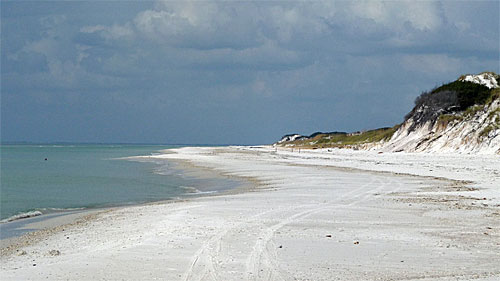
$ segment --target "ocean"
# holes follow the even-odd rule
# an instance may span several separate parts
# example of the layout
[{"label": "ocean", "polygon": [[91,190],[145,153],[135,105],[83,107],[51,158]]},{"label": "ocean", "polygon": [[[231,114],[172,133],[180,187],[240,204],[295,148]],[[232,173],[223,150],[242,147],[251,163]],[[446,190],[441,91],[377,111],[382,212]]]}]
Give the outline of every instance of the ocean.
[{"label": "ocean", "polygon": [[232,188],[239,183],[224,179],[202,179],[185,174],[172,163],[165,160],[144,160],[122,159],[127,157],[157,154],[164,149],[172,148],[175,146],[147,145],[1,145],[1,157],[0,220],[4,222],[13,220],[23,217],[64,211],[128,205],[188,197]]}]

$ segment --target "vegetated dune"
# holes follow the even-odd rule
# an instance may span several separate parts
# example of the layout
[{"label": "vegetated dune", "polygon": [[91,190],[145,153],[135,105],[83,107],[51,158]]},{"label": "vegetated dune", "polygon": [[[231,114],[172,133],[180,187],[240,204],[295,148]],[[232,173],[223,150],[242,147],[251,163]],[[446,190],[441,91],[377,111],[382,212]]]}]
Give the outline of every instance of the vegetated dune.
[{"label": "vegetated dune", "polygon": [[457,80],[421,94],[416,100],[414,109],[406,116],[404,122],[391,128],[382,128],[364,132],[346,133],[316,133],[310,136],[303,136],[296,134],[285,136],[274,145],[317,148],[332,147],[377,150],[391,152],[436,152],[447,153],[452,152],[490,154],[500,154],[500,89],[498,85],[499,75],[491,72],[484,72],[476,75],[464,75]]}]

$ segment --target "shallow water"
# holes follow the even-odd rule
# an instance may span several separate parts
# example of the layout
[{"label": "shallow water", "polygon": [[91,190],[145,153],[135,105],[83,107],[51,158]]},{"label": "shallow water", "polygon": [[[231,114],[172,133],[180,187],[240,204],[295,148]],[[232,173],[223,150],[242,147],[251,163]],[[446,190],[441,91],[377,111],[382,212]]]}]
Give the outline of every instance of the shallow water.
[{"label": "shallow water", "polygon": [[174,146],[142,145],[1,145],[1,179],[0,220],[5,220],[17,215],[32,212],[47,214],[64,210],[104,207],[142,203],[202,194],[199,190],[206,192],[216,191],[233,187],[236,183],[220,179],[204,180],[185,175],[170,162],[162,160],[149,161],[145,160],[121,159],[125,157],[156,154],[163,149],[171,148]]}]

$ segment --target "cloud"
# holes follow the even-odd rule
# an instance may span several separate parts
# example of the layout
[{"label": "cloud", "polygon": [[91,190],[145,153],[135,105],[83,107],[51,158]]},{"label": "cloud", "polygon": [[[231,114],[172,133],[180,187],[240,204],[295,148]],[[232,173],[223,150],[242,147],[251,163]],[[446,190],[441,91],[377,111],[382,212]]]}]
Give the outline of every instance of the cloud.
[{"label": "cloud", "polygon": [[415,71],[423,73],[449,73],[461,68],[462,68],[461,61],[460,59],[447,56],[443,54],[423,54],[421,55],[406,55],[402,57],[402,63],[405,68],[409,71]]},{"label": "cloud", "polygon": [[[125,22],[109,24],[88,24],[80,26],[70,25],[66,14],[40,17],[42,38],[28,42],[22,49],[10,54],[10,59],[31,57],[34,62],[47,64],[39,69],[64,84],[74,85],[75,77],[83,74],[135,78],[139,75],[161,76],[169,70],[204,69],[208,71],[219,69],[247,69],[253,71],[285,71],[302,68],[319,63],[324,65],[353,56],[375,56],[393,54],[404,55],[404,67],[413,66],[441,73],[452,71],[453,67],[445,67],[446,62],[456,66],[461,56],[470,56],[471,50],[482,50],[484,56],[489,56],[498,50],[498,29],[496,37],[478,27],[476,21],[455,6],[438,2],[393,1],[389,2],[364,1],[344,2],[275,2],[159,1],[150,9],[143,10]],[[41,55],[46,59],[40,60],[35,54]]]},{"label": "cloud", "polygon": [[[215,143],[230,135],[217,135],[209,124],[223,124],[230,129],[233,142],[250,139],[271,141],[276,135],[294,130],[309,134],[314,128],[320,130],[353,130],[393,124],[411,108],[415,96],[439,83],[455,79],[459,74],[489,70],[498,71],[499,28],[498,23],[498,2],[370,1],[219,1],[85,2],[74,4],[69,2],[39,3],[36,11],[22,12],[30,6],[24,3],[5,2],[1,13],[14,13],[2,19],[2,97],[9,106],[6,117],[14,125],[13,115],[27,128],[39,121],[23,108],[23,101],[29,100],[31,111],[38,111],[51,103],[52,111],[61,115],[68,110],[94,116],[104,123],[109,117],[117,122],[116,134],[121,135],[126,123],[127,131],[142,130],[143,123],[148,125],[144,135],[166,139],[174,132],[191,136],[186,142],[201,142],[208,135]],[[74,120],[84,127],[90,125],[75,114]],[[198,128],[199,132],[190,134],[186,128]],[[7,134],[16,131],[13,126]]]},{"label": "cloud", "polygon": [[146,38],[155,42],[183,48],[206,49],[228,48],[239,49],[257,46],[262,39],[258,32],[257,23],[252,17],[255,7],[252,3],[241,2],[237,3],[225,2],[205,2],[191,1],[175,2],[167,1],[158,3],[155,9],[141,12],[132,20],[137,31]]},{"label": "cloud", "polygon": [[393,1],[389,2],[375,1],[353,1],[349,11],[360,18],[371,19],[377,24],[381,24],[393,30],[399,30],[407,23],[417,30],[428,30],[430,31],[438,29],[443,23],[443,18],[442,16],[439,2],[423,1]]},{"label": "cloud", "polygon": [[85,26],[80,29],[80,32],[89,34],[98,33],[104,38],[108,40],[117,40],[122,39],[133,40],[134,32],[129,24],[121,25],[113,24],[115,25],[109,26],[99,25],[89,26]]}]

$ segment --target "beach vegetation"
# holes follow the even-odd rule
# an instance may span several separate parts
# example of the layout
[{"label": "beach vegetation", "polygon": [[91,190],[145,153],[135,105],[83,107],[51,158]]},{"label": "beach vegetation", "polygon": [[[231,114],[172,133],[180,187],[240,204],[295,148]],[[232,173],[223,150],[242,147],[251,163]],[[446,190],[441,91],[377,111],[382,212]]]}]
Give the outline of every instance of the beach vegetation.
[{"label": "beach vegetation", "polygon": [[306,139],[289,142],[286,145],[292,145],[311,148],[345,147],[349,147],[363,144],[372,143],[389,140],[398,129],[399,125],[396,126],[377,129],[360,132],[348,133],[343,132],[323,133],[318,132],[313,134]]},{"label": "beach vegetation", "polygon": [[499,100],[500,100],[500,88],[494,88],[496,89],[492,89],[490,95],[486,101],[485,104],[489,105],[494,102],[492,101]]},{"label": "beach vegetation", "polygon": [[443,85],[434,89],[430,92],[430,96],[438,95],[442,93],[446,93],[453,96],[456,100],[454,105],[458,106],[460,110],[464,110],[471,106],[476,105],[484,105],[491,95],[491,90],[486,86],[471,82],[465,81],[460,81],[458,80],[453,82]]},{"label": "beach vegetation", "polygon": [[488,119],[493,120],[496,116],[496,120],[499,121],[500,117],[500,108],[496,108],[496,109],[490,112],[489,111],[488,118]]},{"label": "beach vegetation", "polygon": [[447,126],[450,123],[457,121],[459,122],[464,120],[464,118],[462,115],[454,114],[443,114],[439,116],[438,120],[439,124],[443,126]]},{"label": "beach vegetation", "polygon": [[[451,124],[464,121],[474,117],[480,113],[486,113],[490,105],[495,101],[500,99],[500,88],[490,88],[484,85],[464,80],[467,76],[463,75],[456,81],[444,84],[429,91],[423,92],[415,99],[415,105],[412,111],[406,115],[404,121],[410,120],[409,126],[405,129],[409,132],[428,122],[434,125],[437,123],[440,127],[445,127]],[[305,136],[293,141],[283,142],[282,145],[298,146],[314,148],[340,147],[359,148],[364,145],[371,143],[383,142],[389,140],[399,128],[401,124],[390,127],[352,133],[340,132],[331,132],[329,133],[317,132],[309,136]],[[488,119],[495,121],[492,125],[487,127],[481,132],[482,136],[488,135],[489,132],[500,127],[500,108],[488,113]],[[488,72],[498,81],[500,77],[498,74]]]},{"label": "beach vegetation", "polygon": [[493,101],[500,98],[500,88],[490,89],[483,85],[466,81],[461,81],[459,80],[439,86],[428,92],[424,92],[415,99],[415,107],[410,113],[405,116],[405,120],[417,117],[420,122],[425,122],[430,120],[434,120],[445,114],[460,112],[465,112],[465,116],[471,116],[479,110],[481,106],[488,105]]},{"label": "beach vegetation", "polygon": [[477,114],[480,110],[484,109],[484,106],[480,105],[469,106],[463,113],[463,115],[465,118],[469,118]]},{"label": "beach vegetation", "polygon": [[495,124],[491,124],[487,126],[480,132],[479,137],[482,138],[487,137],[491,131],[495,130],[500,129],[500,124],[496,123]]}]

